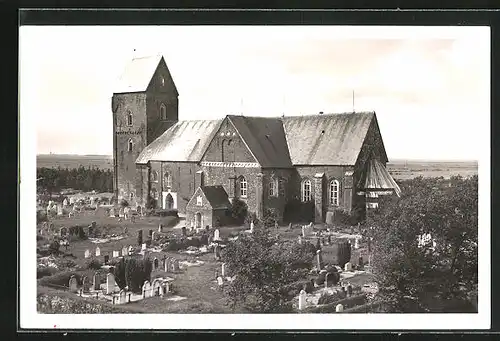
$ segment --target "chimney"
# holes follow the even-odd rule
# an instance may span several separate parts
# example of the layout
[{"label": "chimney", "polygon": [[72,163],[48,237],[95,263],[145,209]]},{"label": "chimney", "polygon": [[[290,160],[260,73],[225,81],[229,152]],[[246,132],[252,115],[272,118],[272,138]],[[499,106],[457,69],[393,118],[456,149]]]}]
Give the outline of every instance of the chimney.
[{"label": "chimney", "polygon": [[195,190],[199,187],[203,187],[204,185],[204,175],[202,170],[195,172]]}]

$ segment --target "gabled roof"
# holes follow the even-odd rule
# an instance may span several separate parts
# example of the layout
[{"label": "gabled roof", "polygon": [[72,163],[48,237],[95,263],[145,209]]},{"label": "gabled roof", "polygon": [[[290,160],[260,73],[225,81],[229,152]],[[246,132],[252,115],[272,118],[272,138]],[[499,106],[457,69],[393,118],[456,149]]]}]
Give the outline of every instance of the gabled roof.
[{"label": "gabled roof", "polygon": [[292,163],[295,165],[354,165],[357,159],[371,123],[375,115],[374,111],[359,113],[327,114],[303,116],[290,116],[282,118],[287,142],[290,153]]},{"label": "gabled roof", "polygon": [[379,160],[373,158],[368,161],[363,173],[360,179],[361,188],[375,191],[378,190],[382,191],[393,190],[397,196],[401,196],[401,189],[389,173],[386,168]]},{"label": "gabled roof", "polygon": [[219,120],[199,120],[179,121],[167,130],[150,144],[141,152],[136,160],[137,164],[145,164],[151,161],[191,162],[199,162],[223,120]]},{"label": "gabled roof", "polygon": [[286,141],[283,125],[281,118],[256,117],[228,115],[228,117],[255,158],[258,163],[264,168],[288,168],[292,167],[290,155]]},{"label": "gabled roof", "polygon": [[213,209],[227,209],[231,208],[231,204],[229,200],[228,196],[223,186],[218,185],[216,186],[204,186],[200,188]]},{"label": "gabled roof", "polygon": [[158,55],[139,57],[133,58],[126,66],[123,73],[119,78],[113,93],[124,93],[141,92],[146,91],[156,70],[163,59],[163,55]]}]

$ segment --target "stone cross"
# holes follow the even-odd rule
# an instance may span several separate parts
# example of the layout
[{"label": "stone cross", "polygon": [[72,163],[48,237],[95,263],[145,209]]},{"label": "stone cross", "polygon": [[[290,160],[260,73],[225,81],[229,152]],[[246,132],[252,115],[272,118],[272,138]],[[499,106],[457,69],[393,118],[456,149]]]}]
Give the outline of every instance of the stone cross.
[{"label": "stone cross", "polygon": [[113,293],[115,289],[115,279],[113,274],[112,273],[108,273],[106,279],[106,294],[108,294],[108,295]]},{"label": "stone cross", "polygon": [[95,256],[98,256],[96,257],[100,256],[100,248],[97,246],[95,250]]},{"label": "stone cross", "polygon": [[91,255],[89,250],[87,249],[86,249],[84,254],[84,258],[89,258]]},{"label": "stone cross", "polygon": [[214,238],[213,240],[215,241],[219,241],[220,239],[220,233],[219,229],[215,229],[214,234]]},{"label": "stone cross", "polygon": [[307,294],[306,294],[305,290],[301,290],[299,294],[299,298],[298,307],[299,310],[303,310],[305,308],[306,298]]},{"label": "stone cross", "polygon": [[341,304],[337,304],[336,308],[336,312],[343,312],[343,305]]},{"label": "stone cross", "polygon": [[75,276],[73,275],[72,275],[69,280],[69,290],[72,292],[76,292],[78,291],[77,284],[77,280]]}]

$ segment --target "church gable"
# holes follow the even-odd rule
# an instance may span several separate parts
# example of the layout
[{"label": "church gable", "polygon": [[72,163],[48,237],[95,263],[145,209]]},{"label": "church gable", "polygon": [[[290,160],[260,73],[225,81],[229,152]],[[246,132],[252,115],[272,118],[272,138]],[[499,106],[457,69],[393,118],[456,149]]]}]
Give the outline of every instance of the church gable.
[{"label": "church gable", "polygon": [[208,147],[201,161],[204,162],[219,162],[232,163],[236,162],[241,163],[258,163],[258,161],[253,154],[230,120],[226,117],[215,134]]},{"label": "church gable", "polygon": [[149,92],[161,92],[170,93],[176,97],[179,95],[174,81],[163,57],[161,58],[153,74],[152,74],[146,90]]}]

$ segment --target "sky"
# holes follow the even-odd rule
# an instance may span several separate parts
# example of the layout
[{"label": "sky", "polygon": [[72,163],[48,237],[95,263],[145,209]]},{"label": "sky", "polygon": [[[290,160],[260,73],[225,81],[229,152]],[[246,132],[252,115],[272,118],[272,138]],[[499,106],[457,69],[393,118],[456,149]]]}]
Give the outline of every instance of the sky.
[{"label": "sky", "polygon": [[490,35],[488,27],[394,27],[298,26],[81,26],[22,26],[20,32],[20,119],[36,124],[36,154],[112,154],[112,123],[111,98],[118,79],[127,63],[134,57],[159,53],[163,55],[179,91],[179,120],[221,118],[229,114],[264,116],[296,115],[358,111],[375,111],[389,159],[464,160],[478,160],[481,149],[489,148],[481,137],[489,128],[490,106]]}]

